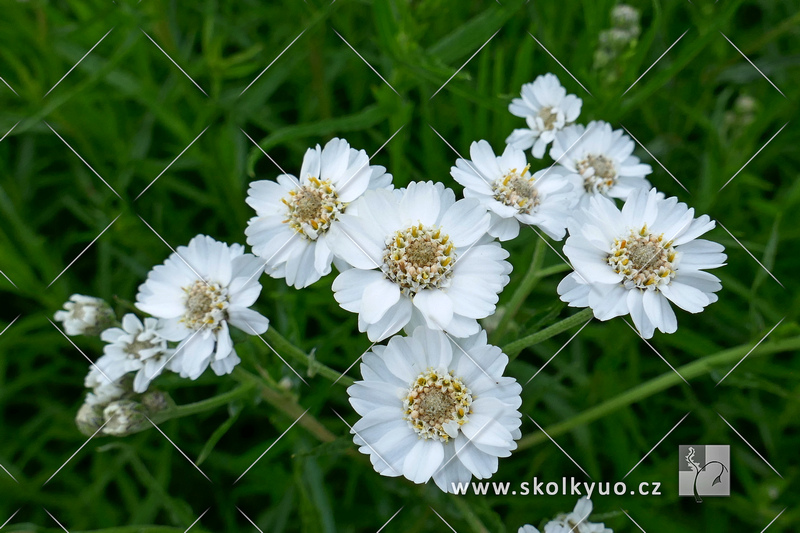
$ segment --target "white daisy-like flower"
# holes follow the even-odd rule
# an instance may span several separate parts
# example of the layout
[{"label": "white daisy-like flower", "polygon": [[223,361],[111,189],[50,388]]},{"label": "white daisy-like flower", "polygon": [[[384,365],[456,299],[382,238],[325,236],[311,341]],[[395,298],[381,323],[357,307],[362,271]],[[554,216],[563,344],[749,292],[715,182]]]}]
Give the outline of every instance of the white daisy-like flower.
[{"label": "white daisy-like flower", "polygon": [[122,377],[116,380],[112,380],[101,372],[96,365],[92,365],[86,377],[84,383],[86,388],[92,389],[87,395],[85,403],[91,406],[104,406],[112,401],[120,399],[129,392],[129,388],[124,385]]},{"label": "white daisy-like flower", "polygon": [[568,217],[579,197],[578,188],[582,186],[582,180],[577,174],[564,172],[556,167],[531,174],[523,151],[508,144],[501,156],[496,157],[488,141],[473,142],[470,148],[471,161],[459,158],[451,169],[452,177],[464,187],[464,196],[477,199],[490,211],[492,219],[488,233],[503,242],[519,235],[520,224],[535,225],[555,240],[564,239]]},{"label": "white daisy-like flower", "polygon": [[262,269],[262,261],[253,255],[244,253],[244,247],[238,244],[228,245],[205,235],[198,235],[186,246],[181,246],[161,265],[154,267],[148,275],[147,281],[140,286],[136,304],[137,308],[159,319],[158,334],[169,341],[179,342],[169,363],[170,369],[194,380],[198,378],[209,365],[217,375],[229,374],[240,360],[234,349],[229,329],[229,323],[248,334],[260,334],[267,331],[269,320],[249,307],[255,303],[261,291],[257,275]]},{"label": "white daisy-like flower", "polygon": [[328,235],[348,206],[368,189],[391,188],[392,176],[381,166],[369,165],[369,158],[364,150],[354,150],[345,140],[336,138],[329,141],[323,149],[319,145],[305,152],[299,178],[286,174],[278,175],[277,182],[267,180],[252,182],[246,201],[257,212],[246,227],[247,242],[265,266],[265,272],[273,278],[285,278],[287,284],[299,289],[308,286],[330,272],[334,253]]},{"label": "white daisy-like flower", "polygon": [[423,323],[431,328],[445,331],[457,337],[466,337],[479,331],[478,320],[494,313],[499,293],[508,282],[511,265],[503,260],[509,255],[499,244],[485,235],[490,225],[490,215],[475,198],[455,201],[455,194],[440,183],[412,183],[405,189],[395,191],[371,190],[355,203],[358,215],[344,214],[330,235],[341,258],[354,267],[341,273],[333,282],[336,301],[345,309],[358,314],[358,326],[373,342],[385,339],[410,323]]},{"label": "white daisy-like flower", "polygon": [[559,164],[571,172],[579,174],[583,180],[583,199],[598,194],[613,198],[626,199],[633,191],[641,189],[647,190],[651,187],[645,176],[653,172],[650,165],[640,163],[640,159],[632,155],[636,144],[621,130],[613,130],[609,122],[593,121],[586,126],[580,125],[571,126],[557,133],[549,155]]},{"label": "white daisy-like flower", "polygon": [[104,348],[104,355],[97,360],[96,364],[110,379],[115,380],[130,372],[136,372],[133,384],[133,390],[138,393],[142,393],[146,391],[151,381],[160,375],[169,360],[172,352],[167,346],[167,340],[160,335],[158,330],[159,322],[154,318],[145,318],[143,323],[135,314],[129,313],[122,318],[122,327],[109,328],[101,333],[101,339],[108,343]]},{"label": "white daisy-like flower", "polygon": [[509,457],[521,435],[520,386],[514,378],[501,376],[509,359],[499,348],[487,344],[485,331],[453,343],[443,332],[418,326],[409,337],[394,336],[386,346],[377,346],[363,357],[361,368],[363,379],[348,388],[351,406],[363,417],[352,427],[355,442],[362,453],[368,454],[376,471],[385,476],[403,476],[416,483],[424,483],[432,478],[440,489],[446,492],[454,491],[453,484],[468,483],[473,476],[479,479],[488,478],[497,471],[499,457]]},{"label": "white daisy-like flower", "polygon": [[591,307],[596,318],[604,321],[614,317],[629,314],[643,338],[651,338],[656,328],[665,333],[674,333],[677,328],[677,319],[669,302],[690,313],[697,313],[718,299],[714,293],[721,289],[719,278],[703,270],[724,266],[726,258],[722,244],[697,238],[714,228],[715,224],[706,214],[694,219],[694,211],[674,197],[667,198],[653,189],[636,191],[628,199],[620,212],[612,200],[598,195],[590,199],[585,210],[578,211],[568,227],[569,236],[563,249],[575,270],[560,283],[557,290],[562,300],[574,307]]},{"label": "white daisy-like flower", "polygon": [[111,324],[115,318],[113,311],[103,299],[74,293],[64,305],[64,310],[57,311],[54,315],[54,320],[63,323],[65,333],[70,336],[83,335],[97,335]]},{"label": "white daisy-like flower", "polygon": [[[603,523],[597,523],[588,521],[588,517],[591,515],[593,507],[591,500],[587,497],[583,495],[576,504],[573,511],[567,514],[558,515],[552,523],[560,524],[567,531],[572,531],[575,533],[614,533],[611,529],[605,527]],[[549,533],[546,528],[544,533]]]},{"label": "white daisy-like flower", "polygon": [[[543,533],[572,533],[569,528],[565,526],[558,522],[552,521],[546,524],[544,528]],[[526,524],[518,529],[518,533],[540,533],[538,529],[530,524]]]},{"label": "white daisy-like flower", "polygon": [[567,95],[566,91],[554,74],[549,73],[537,77],[534,82],[523,85],[520,98],[514,98],[509,106],[509,111],[516,116],[525,118],[528,128],[522,129],[515,129],[505,143],[522,150],[532,148],[532,154],[536,159],[541,159],[545,152],[547,145],[553,141],[557,132],[574,122],[580,114],[583,100],[572,94]]}]

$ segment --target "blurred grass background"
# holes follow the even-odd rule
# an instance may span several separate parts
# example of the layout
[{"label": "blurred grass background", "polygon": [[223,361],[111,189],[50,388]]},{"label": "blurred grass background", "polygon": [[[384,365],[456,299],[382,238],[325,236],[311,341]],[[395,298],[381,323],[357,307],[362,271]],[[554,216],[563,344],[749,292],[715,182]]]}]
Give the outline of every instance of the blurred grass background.
[{"label": "blurred grass background", "polygon": [[[611,27],[612,0],[562,2],[406,0],[198,1],[8,0],[0,20],[0,77],[0,124],[0,160],[0,268],[14,284],[0,277],[0,327],[20,317],[0,338],[0,462],[20,483],[0,471],[0,524],[20,509],[5,531],[60,531],[47,510],[70,531],[183,531],[208,509],[193,531],[249,531],[248,515],[264,531],[376,531],[401,507],[384,531],[447,531],[437,513],[459,532],[510,532],[572,508],[576,497],[444,496],[437,488],[379,476],[356,450],[338,413],[354,424],[344,387],[314,375],[306,387],[257,339],[242,339],[243,369],[263,368],[267,380],[228,406],[163,424],[162,428],[212,479],[209,483],[155,430],[122,439],[95,438],[45,486],[41,486],[85,441],[72,422],[83,399],[87,361],[47,321],[72,292],[105,297],[122,312],[150,268],[170,252],[139,216],[175,247],[201,232],[229,242],[244,242],[243,231],[251,212],[244,200],[249,181],[273,178],[279,171],[244,134],[248,133],[286,172],[297,173],[306,147],[340,136],[371,154],[398,132],[372,162],[389,167],[399,187],[413,180],[439,180],[454,186],[448,172],[456,157],[436,132],[465,155],[472,140],[487,139],[499,151],[507,134],[524,123],[507,112],[507,103],[533,77],[551,71],[584,102],[580,123],[599,118],[627,128],[688,190],[688,194],[640,148],[636,153],[653,166],[652,184],[718,220],[784,284],[776,282],[720,227],[710,234],[729,250],[719,301],[697,317],[680,311],[678,334],[656,334],[651,344],[676,368],[731,347],[754,344],[785,317],[765,343],[797,337],[800,218],[800,131],[797,127],[800,4],[796,1],[630,2],[642,12],[642,34],[608,68],[593,68],[601,32]],[[685,414],[692,413],[625,481],[662,481],[662,497],[594,497],[595,510],[613,531],[637,531],[624,509],[648,532],[760,531],[785,507],[769,532],[800,530],[798,354],[779,349],[770,355],[753,354],[716,388],[733,364],[707,368],[688,385],[681,383],[553,436],[596,481],[619,481]],[[558,480],[583,474],[524,415],[549,428],[671,370],[622,320],[591,324],[523,390],[523,449],[501,463],[494,481]],[[352,315],[335,305],[327,279],[299,293],[266,276],[259,308],[282,334],[326,365],[343,371],[370,345]],[[677,496],[678,444],[688,444],[731,444],[732,496],[698,503]],[[540,279],[496,343],[501,345],[575,312],[558,306],[555,288],[563,272]],[[233,390],[235,380],[208,376],[192,383],[165,376],[156,382],[182,404]],[[524,384],[578,329],[574,328],[523,352],[506,371]],[[499,307],[504,314],[529,265],[539,238],[527,229],[506,246],[516,269]],[[234,480],[294,422],[299,405],[320,423],[294,426],[235,486]],[[722,421],[720,413],[782,474],[780,478]],[[75,338],[77,345],[93,359],[103,350],[99,339]],[[725,40],[723,32],[784,92],[785,98]],[[623,97],[623,92],[686,30],[686,35]],[[562,260],[542,245],[542,267],[557,271]],[[529,31],[585,85],[589,95],[531,37]],[[119,198],[48,128],[48,124],[119,194]],[[48,285],[118,216],[117,220],[54,284]],[[788,121],[785,128],[720,192],[724,184]],[[202,87],[207,97],[148,39],[148,35]],[[344,42],[345,38],[392,86],[385,84]],[[66,73],[110,30],[101,43],[62,81]]]}]

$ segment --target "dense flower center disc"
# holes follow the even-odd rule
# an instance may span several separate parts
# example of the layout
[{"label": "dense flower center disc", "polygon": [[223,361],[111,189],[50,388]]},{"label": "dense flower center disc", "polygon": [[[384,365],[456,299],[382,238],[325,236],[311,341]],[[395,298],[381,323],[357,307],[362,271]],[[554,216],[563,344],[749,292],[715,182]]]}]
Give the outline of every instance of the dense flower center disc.
[{"label": "dense flower center disc", "polygon": [[186,310],[181,320],[190,328],[198,330],[204,327],[208,327],[213,330],[219,328],[221,322],[227,319],[227,309],[229,305],[228,290],[216,283],[209,283],[199,280],[184,288],[185,296],[185,306]]},{"label": "dense flower center disc", "polygon": [[330,181],[321,181],[315,177],[309,177],[308,183],[290,191],[289,196],[281,200],[288,208],[288,217],[284,222],[289,224],[296,232],[311,240],[315,240],[322,233],[328,230],[335,217],[344,210],[344,204],[338,200],[337,192]]},{"label": "dense flower center disc", "polygon": [[418,292],[429,287],[437,288],[446,287],[452,274],[452,269],[455,259],[454,247],[448,236],[438,228],[427,227],[420,224],[397,232],[387,240],[383,258],[384,260],[383,270],[388,279],[398,284],[405,294]]},{"label": "dense flower center disc", "polygon": [[646,225],[638,232],[632,230],[627,239],[615,239],[607,259],[608,263],[614,271],[622,276],[624,285],[629,288],[636,287],[642,289],[656,289],[662,285],[668,284],[676,275],[674,263],[677,255],[671,242],[663,242],[663,234],[657,236],[650,233]]},{"label": "dense flower center disc", "polygon": [[552,130],[557,120],[558,116],[557,112],[553,111],[552,107],[544,107],[539,110],[537,115],[542,121],[544,126],[544,130]]},{"label": "dense flower center disc", "polygon": [[425,372],[421,373],[408,390],[406,396],[403,401],[404,413],[403,417],[420,437],[427,439],[433,439],[445,442],[456,436],[460,426],[468,422],[470,409],[473,399],[471,392],[460,379],[452,376],[452,372],[438,371],[430,368]]},{"label": "dense flower center disc", "polygon": [[515,208],[521,214],[529,214],[533,208],[537,206],[540,201],[537,189],[534,185],[535,180],[532,176],[524,177],[528,170],[529,166],[526,166],[520,173],[513,169],[503,177],[496,180],[493,186],[494,194],[494,198],[505,205]]},{"label": "dense flower center disc", "polygon": [[618,176],[614,164],[613,160],[602,155],[588,155],[583,161],[579,162],[577,166],[580,173],[584,178],[584,186],[586,191],[590,193],[595,192],[606,193],[610,188],[616,184]]}]

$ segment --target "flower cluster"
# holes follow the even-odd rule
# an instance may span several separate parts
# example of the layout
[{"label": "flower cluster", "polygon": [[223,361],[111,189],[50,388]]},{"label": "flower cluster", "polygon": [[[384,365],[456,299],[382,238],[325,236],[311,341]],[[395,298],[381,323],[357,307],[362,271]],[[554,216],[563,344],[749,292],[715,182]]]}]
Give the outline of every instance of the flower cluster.
[{"label": "flower cluster", "polygon": [[[485,139],[471,143],[468,159],[457,158],[450,174],[463,188],[463,199],[439,182],[413,182],[395,189],[391,175],[341,138],[307,150],[297,176],[287,174],[251,183],[246,201],[256,211],[245,232],[252,254],[239,244],[229,245],[200,234],[153,269],[137,293],[134,312],[123,316],[119,325],[109,306],[99,300],[75,295],[56,316],[70,334],[100,334],[106,348],[87,378],[88,396],[77,421],[82,430],[121,435],[133,432],[152,411],[169,403],[143,400],[151,382],[167,370],[194,381],[209,368],[217,375],[229,374],[240,361],[231,336],[231,327],[256,336],[266,332],[270,322],[252,308],[261,293],[261,273],[301,290],[338,269],[332,284],[333,298],[345,310],[357,315],[357,329],[377,344],[361,360],[361,379],[348,388],[350,403],[361,418],[351,428],[354,441],[382,476],[402,476],[418,484],[433,481],[447,493],[474,477],[484,480],[497,472],[499,458],[511,455],[521,434],[521,387],[513,377],[503,376],[509,358],[489,343],[479,321],[492,316],[512,268],[500,243],[517,237],[526,225],[558,242],[566,237],[563,250],[574,269],[558,286],[558,295],[571,306],[590,307],[600,321],[629,314],[642,337],[675,332],[678,322],[671,303],[694,314],[716,300],[720,280],[704,271],[725,264],[722,245],[698,238],[715,226],[708,216],[695,217],[693,209],[652,189],[646,178],[653,170],[633,155],[635,144],[625,133],[600,120],[576,125],[583,102],[565,90],[552,73],[523,86],[521,97],[511,101],[509,112],[526,119],[528,128],[513,131],[499,156]],[[545,533],[576,529],[583,533],[611,531],[586,521],[592,503],[582,499],[574,511],[546,525]],[[524,151],[541,160],[548,146],[553,165],[532,169]]]},{"label": "flower cluster", "polygon": [[[541,533],[614,533],[611,529],[605,527],[603,523],[590,522],[588,519],[592,512],[593,506],[591,500],[584,495],[576,504],[572,512],[559,515],[545,524]],[[531,525],[527,524],[519,528],[518,533],[540,533],[538,529]]]}]

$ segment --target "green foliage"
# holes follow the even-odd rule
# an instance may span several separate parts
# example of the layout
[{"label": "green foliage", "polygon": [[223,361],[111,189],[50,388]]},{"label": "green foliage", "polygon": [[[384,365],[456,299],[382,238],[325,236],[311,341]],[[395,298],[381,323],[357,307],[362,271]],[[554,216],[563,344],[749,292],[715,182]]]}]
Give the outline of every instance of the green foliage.
[{"label": "green foliage", "polygon": [[[619,481],[685,414],[691,413],[626,479],[630,487],[642,481],[662,481],[661,497],[594,497],[595,510],[613,531],[637,531],[624,509],[647,531],[761,531],[783,508],[788,508],[768,531],[797,531],[800,525],[798,310],[800,215],[800,130],[794,122],[798,98],[798,4],[795,0],[755,1],[632,2],[642,11],[641,34],[615,66],[614,77],[592,67],[600,33],[611,26],[612,0],[569,2],[403,0],[205,1],[8,0],[0,20],[0,75],[15,92],[0,84],[0,137],[13,128],[0,144],[0,269],[12,282],[0,277],[0,330],[20,316],[0,337],[0,462],[20,483],[0,471],[0,524],[21,509],[4,531],[61,531],[45,509],[71,531],[182,532],[209,509],[192,531],[248,531],[248,516],[265,532],[376,531],[402,507],[384,531],[447,531],[443,519],[459,532],[509,531],[571,509],[576,497],[454,496],[401,479],[380,477],[352,443],[347,425],[358,419],[347,402],[345,380],[333,384],[329,370],[344,371],[370,346],[354,318],[333,301],[330,277],[301,292],[266,277],[258,308],[282,337],[278,350],[308,381],[307,387],[258,338],[238,338],[243,371],[225,379],[205,376],[194,383],[166,376],[155,382],[185,408],[158,425],[210,477],[209,483],[157,430],[119,439],[95,437],[47,485],[43,485],[85,441],[74,425],[88,362],[47,320],[73,292],[103,297],[124,313],[151,266],[162,262],[170,251],[143,219],[174,248],[201,232],[227,242],[241,242],[251,209],[244,203],[248,182],[280,173],[262,149],[290,174],[298,171],[305,148],[338,135],[371,154],[396,135],[372,160],[392,171],[398,187],[414,180],[437,180],[455,186],[448,172],[456,157],[437,133],[465,155],[472,140],[486,139],[497,149],[521,120],[507,113],[507,104],[525,82],[550,71],[584,101],[580,122],[601,118],[631,131],[675,178],[639,149],[638,155],[653,166],[652,184],[722,223],[709,237],[726,245],[730,264],[716,272],[725,285],[718,302],[698,316],[678,311],[679,329],[673,336],[657,333],[651,344],[674,368],[691,371],[685,385],[622,319],[591,323],[523,389],[523,449],[501,462],[494,481],[554,480],[583,474],[527,417],[537,421],[597,481]],[[530,336],[577,311],[558,307],[555,287],[564,274],[561,259],[547,246],[538,251],[542,277],[526,277],[539,237],[524,228],[520,238],[505,244],[515,268],[495,319],[485,321],[501,347]],[[732,497],[695,501],[677,496],[678,444],[731,444]],[[577,325],[522,350],[506,371],[525,384],[577,330]],[[77,346],[93,360],[103,349],[98,339],[75,338]],[[722,415],[782,474],[779,478],[718,416]],[[718,383],[746,352],[783,318],[782,324],[722,382]],[[721,35],[726,35],[785,93],[785,98]],[[148,35],[202,87],[207,97],[148,39]],[[586,92],[529,34],[535,36],[592,94]],[[687,34],[639,81],[634,83],[685,30]],[[788,125],[750,162],[750,158],[788,121]],[[385,84],[343,40],[387,80]],[[92,166],[90,170],[49,127]],[[735,357],[712,357],[736,347]],[[113,27],[101,43],[62,78]]]}]

